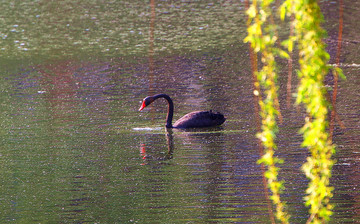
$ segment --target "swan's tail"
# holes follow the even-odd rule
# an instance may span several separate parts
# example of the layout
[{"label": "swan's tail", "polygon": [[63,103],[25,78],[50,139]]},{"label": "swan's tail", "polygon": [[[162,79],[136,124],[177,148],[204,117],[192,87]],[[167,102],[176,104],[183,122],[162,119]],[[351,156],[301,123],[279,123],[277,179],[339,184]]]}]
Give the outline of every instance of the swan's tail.
[{"label": "swan's tail", "polygon": [[220,125],[224,123],[226,120],[226,119],[223,114],[219,113],[220,112],[213,113],[211,109],[210,111],[208,111],[209,114],[211,119],[217,124],[215,125]]}]

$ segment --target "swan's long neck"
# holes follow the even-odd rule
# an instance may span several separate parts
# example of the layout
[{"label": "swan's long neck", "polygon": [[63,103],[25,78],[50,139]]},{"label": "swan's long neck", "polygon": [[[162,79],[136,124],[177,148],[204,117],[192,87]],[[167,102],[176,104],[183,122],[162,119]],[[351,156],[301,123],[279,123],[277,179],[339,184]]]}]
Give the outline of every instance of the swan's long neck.
[{"label": "swan's long neck", "polygon": [[159,98],[165,98],[167,100],[168,104],[168,110],[166,122],[166,127],[168,128],[172,128],[172,126],[173,128],[172,123],[174,108],[173,102],[172,100],[168,95],[164,94],[159,94],[154,96],[154,100],[158,99]]}]

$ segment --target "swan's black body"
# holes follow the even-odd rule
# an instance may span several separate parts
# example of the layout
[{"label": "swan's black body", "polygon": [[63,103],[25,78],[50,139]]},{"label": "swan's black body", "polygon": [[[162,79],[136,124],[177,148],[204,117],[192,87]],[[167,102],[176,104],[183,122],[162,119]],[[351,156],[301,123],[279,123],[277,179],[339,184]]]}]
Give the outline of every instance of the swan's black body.
[{"label": "swan's black body", "polygon": [[168,110],[166,122],[166,128],[191,128],[210,127],[220,125],[224,123],[226,119],[221,113],[214,113],[210,110],[211,111],[197,111],[189,113],[182,117],[178,120],[172,126],[172,123],[174,108],[173,102],[169,96],[165,94],[157,94],[159,95],[149,96],[144,99],[142,105],[139,110],[140,111],[153,102],[159,98],[165,98],[168,103]]}]

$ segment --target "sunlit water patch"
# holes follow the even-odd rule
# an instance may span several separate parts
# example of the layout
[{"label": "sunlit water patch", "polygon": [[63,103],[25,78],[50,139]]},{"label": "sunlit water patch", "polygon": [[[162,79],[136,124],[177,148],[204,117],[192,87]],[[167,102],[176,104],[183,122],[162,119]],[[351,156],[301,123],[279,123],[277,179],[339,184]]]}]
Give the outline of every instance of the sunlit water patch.
[{"label": "sunlit water patch", "polygon": [[165,128],[157,127],[134,127],[136,128],[132,128],[132,130],[139,131],[158,131],[163,129]]}]

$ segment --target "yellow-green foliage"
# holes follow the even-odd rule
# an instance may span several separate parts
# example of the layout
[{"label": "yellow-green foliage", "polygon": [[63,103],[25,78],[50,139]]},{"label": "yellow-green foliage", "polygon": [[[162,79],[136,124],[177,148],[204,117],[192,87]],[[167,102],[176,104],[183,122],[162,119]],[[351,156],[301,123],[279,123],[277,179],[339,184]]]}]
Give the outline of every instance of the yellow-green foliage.
[{"label": "yellow-green foliage", "polygon": [[270,5],[272,1],[261,1],[260,10],[258,9],[257,1],[253,1],[247,12],[252,23],[248,28],[248,35],[244,41],[249,42],[256,53],[261,52],[261,60],[263,63],[263,67],[257,74],[258,80],[265,91],[265,100],[259,100],[261,110],[262,124],[262,132],[257,135],[262,142],[265,148],[265,153],[259,162],[265,164],[268,168],[265,174],[272,194],[271,198],[276,207],[276,217],[283,223],[288,223],[289,216],[287,214],[284,210],[285,204],[280,199],[280,192],[283,187],[282,182],[278,181],[277,177],[279,168],[275,165],[281,161],[273,155],[277,145],[274,143],[278,127],[276,121],[279,112],[276,110],[277,98],[277,80],[275,55],[279,54],[287,56],[287,54],[274,46],[277,39],[273,25],[266,24],[267,19],[271,14]]},{"label": "yellow-green foliage", "polygon": [[325,99],[325,89],[323,83],[324,78],[328,71],[329,67],[327,63],[329,59],[329,55],[326,51],[323,39],[326,35],[326,31],[321,28],[321,23],[324,19],[316,0],[310,0],[304,1],[298,0],[287,0],[284,4],[282,10],[282,18],[286,12],[295,14],[294,24],[296,36],[295,37],[298,43],[300,71],[297,72],[300,80],[297,96],[297,103],[303,103],[306,107],[308,115],[305,120],[305,124],[301,130],[304,137],[303,146],[308,148],[312,155],[307,158],[307,162],[302,166],[303,170],[310,181],[305,199],[305,204],[310,207],[310,223],[322,223],[329,220],[332,206],[329,203],[332,193],[333,188],[329,186],[329,179],[331,176],[331,170],[334,162],[331,158],[335,150],[329,139],[326,129],[328,125],[326,120],[328,112],[327,107],[328,105]]},{"label": "yellow-green foliage", "polygon": [[[290,53],[293,49],[297,40],[299,51],[299,62],[300,68],[298,75],[300,82],[297,95],[297,104],[304,103],[308,115],[305,120],[305,124],[301,130],[304,137],[303,146],[308,148],[311,154],[302,168],[305,174],[310,180],[305,199],[305,205],[310,206],[308,223],[323,223],[329,221],[332,207],[329,203],[332,193],[332,187],[328,186],[332,167],[334,162],[331,158],[335,150],[328,137],[327,124],[328,105],[325,99],[325,91],[323,83],[324,78],[330,68],[327,64],[329,56],[325,49],[323,39],[326,35],[326,31],[320,27],[323,18],[316,0],[286,0],[282,6],[280,12],[282,20],[287,15],[294,14],[294,21],[295,35],[283,42]],[[279,113],[276,108],[277,100],[276,65],[275,56],[288,57],[288,54],[275,46],[277,38],[274,25],[268,23],[268,19],[271,14],[271,6],[272,0],[266,0],[258,1],[254,0],[247,13],[252,23],[248,26],[248,35],[244,40],[250,43],[256,53],[261,53],[262,68],[257,74],[258,80],[264,90],[265,100],[258,100],[261,108],[262,130],[258,135],[265,148],[265,153],[259,161],[269,167],[265,174],[268,180],[269,187],[272,193],[272,200],[276,207],[277,217],[282,223],[288,223],[289,216],[284,210],[285,205],[280,199],[280,193],[283,186],[278,180],[278,169],[275,165],[281,160],[273,156],[276,146],[274,142],[278,129],[276,119]]]}]

